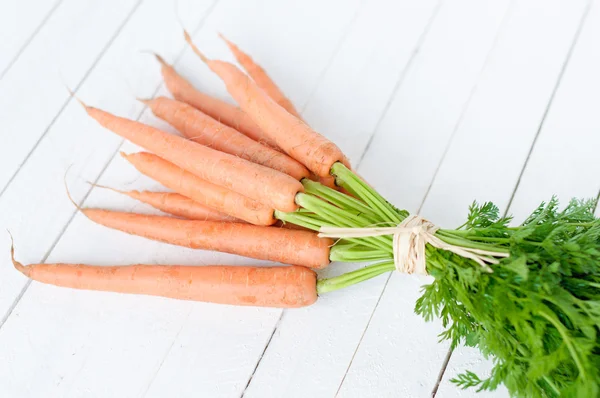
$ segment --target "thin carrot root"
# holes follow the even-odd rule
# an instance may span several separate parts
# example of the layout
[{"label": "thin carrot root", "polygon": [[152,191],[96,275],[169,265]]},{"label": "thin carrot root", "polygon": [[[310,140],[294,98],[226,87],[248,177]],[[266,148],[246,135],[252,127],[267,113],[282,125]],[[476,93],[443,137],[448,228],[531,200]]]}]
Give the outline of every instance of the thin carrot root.
[{"label": "thin carrot root", "polygon": [[65,172],[64,176],[63,177],[63,182],[65,190],[65,191],[69,200],[78,211],[82,210],[81,206],[75,202],[70,193],[66,179],[72,165],[70,165]]},{"label": "thin carrot root", "polygon": [[16,269],[23,274],[28,277],[29,277],[29,269],[21,263],[17,261],[16,261],[15,257],[14,240],[12,234],[8,231],[7,231],[10,237],[11,242],[11,246],[10,250],[11,260],[14,267]]},{"label": "thin carrot root", "polygon": [[191,47],[194,52],[203,62],[207,63],[210,61],[198,48],[193,42],[193,41],[187,30],[183,30],[185,40]]},{"label": "thin carrot root", "polygon": [[162,56],[156,53],[152,53],[161,65],[168,65],[168,64]]},{"label": "thin carrot root", "polygon": [[74,93],[70,87],[65,84],[65,88],[66,88],[70,96],[71,97],[75,99],[78,102],[85,108],[87,108],[87,105]]}]

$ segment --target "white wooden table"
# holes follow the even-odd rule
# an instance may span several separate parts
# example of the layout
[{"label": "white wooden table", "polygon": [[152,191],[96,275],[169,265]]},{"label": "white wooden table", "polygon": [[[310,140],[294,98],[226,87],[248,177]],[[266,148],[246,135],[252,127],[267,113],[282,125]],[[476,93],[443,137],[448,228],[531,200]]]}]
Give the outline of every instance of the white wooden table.
[{"label": "white wooden table", "polygon": [[[65,83],[89,103],[130,118],[168,128],[151,116],[135,98],[165,94],[156,62],[145,50],[159,52],[202,90],[227,99],[224,87],[185,46],[177,14],[209,57],[232,58],[216,35],[220,30],[253,55],[285,90],[311,125],[337,142],[352,160],[358,171],[398,206],[417,212],[446,227],[461,224],[471,200],[492,200],[520,220],[536,205],[554,193],[566,202],[571,196],[597,197],[600,187],[600,5],[583,0],[401,0],[300,0],[288,1],[180,0],[176,3],[159,0],[3,0],[0,5],[0,227],[15,235],[18,258],[24,262],[57,261],[105,265],[142,262],[166,264],[257,263],[236,256],[181,249],[132,237],[92,224],[69,204],[62,183],[66,168],[72,165],[67,181],[75,201],[86,205],[149,212],[147,207],[85,183],[89,180],[119,188],[159,188],[123,161],[117,152],[136,149],[95,124],[66,92]],[[313,307],[297,310],[245,308],[63,289],[29,282],[13,269],[8,256],[9,236],[2,232],[0,239],[5,254],[0,260],[0,397],[429,397],[441,376],[437,397],[469,397],[476,393],[457,390],[448,380],[467,368],[485,375],[491,365],[472,349],[456,349],[443,372],[449,345],[436,342],[441,323],[426,323],[412,311],[424,279],[397,274],[380,276],[361,285],[324,296]],[[356,266],[334,263],[323,275],[335,275]],[[479,396],[506,397],[503,389]]]}]

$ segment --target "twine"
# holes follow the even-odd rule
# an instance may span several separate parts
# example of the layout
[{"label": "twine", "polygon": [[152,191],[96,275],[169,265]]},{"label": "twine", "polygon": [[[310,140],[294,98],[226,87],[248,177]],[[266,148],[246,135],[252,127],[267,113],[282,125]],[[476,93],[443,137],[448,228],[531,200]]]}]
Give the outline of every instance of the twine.
[{"label": "twine", "polygon": [[403,220],[397,227],[351,228],[321,227],[319,231],[319,237],[336,238],[357,238],[393,235],[393,256],[396,270],[403,273],[411,274],[415,273],[427,275],[425,248],[427,244],[439,249],[452,252],[462,257],[470,259],[476,262],[489,272],[493,272],[488,264],[498,264],[499,260],[495,257],[508,257],[509,253],[502,253],[453,245],[445,242],[435,235],[439,227],[418,215],[411,215]]}]

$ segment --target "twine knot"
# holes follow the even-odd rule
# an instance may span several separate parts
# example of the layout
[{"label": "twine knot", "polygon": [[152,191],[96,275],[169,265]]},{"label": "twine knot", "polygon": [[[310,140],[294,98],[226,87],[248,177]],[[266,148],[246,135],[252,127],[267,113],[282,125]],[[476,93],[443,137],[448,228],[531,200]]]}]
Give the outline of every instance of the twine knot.
[{"label": "twine knot", "polygon": [[509,254],[460,246],[447,243],[435,235],[439,227],[418,215],[411,215],[404,219],[397,227],[353,228],[321,227],[319,231],[319,237],[338,238],[352,238],[371,237],[389,235],[394,236],[392,245],[394,262],[397,271],[409,274],[422,274],[427,275],[425,249],[427,244],[439,249],[449,251],[465,258],[471,259],[481,265],[487,272],[493,272],[488,264],[496,264],[500,261],[496,257],[508,257]]}]

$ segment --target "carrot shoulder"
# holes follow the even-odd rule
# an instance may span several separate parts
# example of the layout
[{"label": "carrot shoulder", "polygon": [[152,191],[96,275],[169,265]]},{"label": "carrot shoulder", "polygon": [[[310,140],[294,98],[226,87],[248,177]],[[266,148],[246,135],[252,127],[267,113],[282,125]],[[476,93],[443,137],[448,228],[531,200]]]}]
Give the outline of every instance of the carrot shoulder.
[{"label": "carrot shoulder", "polygon": [[176,100],[187,103],[192,106],[224,124],[235,129],[243,134],[256,141],[276,149],[276,143],[263,133],[261,129],[254,123],[250,117],[237,107],[226,102],[203,93],[198,90],[188,81],[184,77],[177,73],[173,67],[165,62],[159,55],[157,58],[161,64],[161,71],[166,87]]},{"label": "carrot shoulder", "polygon": [[148,125],[117,116],[96,108],[85,106],[86,112],[103,126],[126,139],[148,150],[209,182],[243,194],[251,198],[274,207],[279,210],[286,211],[294,211],[298,207],[295,202],[296,193],[303,191],[302,183],[290,176],[277,171],[207,147],[178,136],[164,132]]},{"label": "carrot shoulder", "polygon": [[223,39],[238,62],[261,89],[278,104],[287,111],[299,119],[302,119],[299,113],[296,109],[291,101],[286,97],[282,91],[270,77],[263,68],[254,61],[252,57],[243,51],[235,44],[222,35],[219,36]]},{"label": "carrot shoulder", "polygon": [[289,175],[298,180],[310,176],[309,171],[301,164],[287,155],[259,143],[232,128],[221,123],[186,103],[163,97],[143,101],[145,102],[156,116],[168,122],[189,139],[206,146],[276,170]]},{"label": "carrot shoulder", "polygon": [[145,152],[130,154],[121,154],[128,161],[140,172],[172,190],[201,204],[236,218],[258,225],[270,225],[274,223],[273,209],[233,191],[210,183],[153,154]]},{"label": "carrot shoulder", "polygon": [[231,63],[206,58],[195,46],[186,33],[186,39],[196,53],[209,68],[219,76],[226,86],[227,90],[236,101],[244,112],[248,114],[267,136],[274,140],[278,147],[295,159],[299,161],[319,177],[329,177],[332,165],[337,162],[341,162],[349,166],[347,159],[336,145],[315,131],[302,121],[288,112],[276,103],[247,76],[241,70]]},{"label": "carrot shoulder", "polygon": [[77,289],[148,295],[187,300],[236,305],[288,308],[303,307],[313,304],[317,300],[316,287],[316,275],[312,270],[299,266],[263,267],[241,266],[200,266],[156,265],[96,266],[60,263],[23,265],[15,260],[13,255],[13,263],[16,269],[29,278],[42,283]]},{"label": "carrot shoulder", "polygon": [[89,208],[81,210],[90,220],[110,228],[149,239],[190,248],[216,251],[240,255],[262,260],[273,261],[319,269],[329,265],[329,249],[333,242],[329,239],[319,238],[315,232],[237,223],[185,220],[169,217],[121,212]]}]

